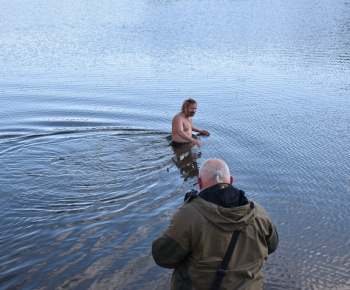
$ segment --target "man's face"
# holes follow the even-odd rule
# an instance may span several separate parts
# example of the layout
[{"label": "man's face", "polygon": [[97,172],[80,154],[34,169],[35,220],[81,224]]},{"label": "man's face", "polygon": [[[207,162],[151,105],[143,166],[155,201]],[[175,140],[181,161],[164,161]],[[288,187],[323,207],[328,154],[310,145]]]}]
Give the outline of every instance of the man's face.
[{"label": "man's face", "polygon": [[193,116],[195,115],[197,107],[197,104],[191,104],[187,107],[186,114],[188,116],[194,117]]}]

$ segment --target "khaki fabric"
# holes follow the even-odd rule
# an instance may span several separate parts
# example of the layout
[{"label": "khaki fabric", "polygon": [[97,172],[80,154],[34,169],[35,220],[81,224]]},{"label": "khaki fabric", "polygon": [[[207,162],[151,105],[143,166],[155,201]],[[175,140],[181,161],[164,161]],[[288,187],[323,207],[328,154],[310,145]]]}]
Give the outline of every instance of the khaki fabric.
[{"label": "khaki fabric", "polygon": [[278,238],[276,229],[269,215],[262,206],[255,202],[249,200],[249,204],[234,208],[224,208],[198,197],[188,203],[184,203],[174,216],[169,226],[152,244],[152,252],[155,262],[160,266],[168,268],[174,268],[171,284],[171,289],[210,289],[220,266],[234,231],[241,230],[233,255],[228,266],[227,273],[222,282],[220,289],[263,289],[263,277],[261,269],[267,258],[268,254],[273,252],[277,248]]}]

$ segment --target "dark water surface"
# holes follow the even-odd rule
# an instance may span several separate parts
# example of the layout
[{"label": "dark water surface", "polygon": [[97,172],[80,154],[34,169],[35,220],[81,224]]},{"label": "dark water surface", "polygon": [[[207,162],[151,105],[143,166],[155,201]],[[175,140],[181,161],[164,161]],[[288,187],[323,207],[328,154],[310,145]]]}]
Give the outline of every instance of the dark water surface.
[{"label": "dark water surface", "polygon": [[[270,256],[264,270],[266,289],[350,289],[350,197],[350,0],[273,0],[173,1],[153,0],[53,1],[5,0],[0,2],[0,237],[0,289],[168,289],[172,271],[157,267],[151,256],[151,243],[167,226],[172,216],[182,202],[184,193],[197,187],[196,178],[200,164],[210,157],[223,158],[228,164],[236,186],[267,209],[279,229],[280,243],[278,250]],[[209,137],[200,136],[202,148],[195,147],[189,152],[175,152],[168,145],[172,118],[180,109],[183,100],[189,97],[197,99],[199,109],[193,119],[196,127],[212,131]]]}]

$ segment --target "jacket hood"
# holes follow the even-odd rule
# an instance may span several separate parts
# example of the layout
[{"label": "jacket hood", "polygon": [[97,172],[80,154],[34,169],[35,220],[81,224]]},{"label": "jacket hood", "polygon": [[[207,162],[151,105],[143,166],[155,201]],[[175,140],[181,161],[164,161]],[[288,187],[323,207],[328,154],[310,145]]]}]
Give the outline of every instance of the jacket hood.
[{"label": "jacket hood", "polygon": [[194,199],[191,203],[198,210],[211,222],[223,230],[232,232],[233,231],[242,229],[252,223],[255,217],[254,203],[248,200],[245,196],[243,191],[236,188],[229,184],[223,183],[214,185],[203,190],[198,195],[199,198]]},{"label": "jacket hood", "polygon": [[234,187],[230,184],[226,183],[219,183],[204,189],[199,194],[199,196],[207,201],[211,202],[223,207],[231,208],[241,206],[248,204],[248,200],[245,196],[245,192]]}]

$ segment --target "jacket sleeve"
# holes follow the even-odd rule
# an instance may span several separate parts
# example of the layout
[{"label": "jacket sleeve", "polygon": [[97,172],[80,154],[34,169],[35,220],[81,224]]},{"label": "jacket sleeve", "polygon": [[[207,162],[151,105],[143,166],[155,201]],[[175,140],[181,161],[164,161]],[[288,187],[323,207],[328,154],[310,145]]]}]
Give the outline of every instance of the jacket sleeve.
[{"label": "jacket sleeve", "polygon": [[267,239],[268,250],[268,254],[272,254],[277,248],[279,240],[278,233],[276,228],[274,224],[271,221],[271,233],[268,240]]},{"label": "jacket sleeve", "polygon": [[177,268],[185,258],[187,254],[183,248],[173,239],[164,233],[152,242],[152,252],[153,258],[157,265],[166,268]]},{"label": "jacket sleeve", "polygon": [[185,203],[175,214],[171,221],[169,226],[157,239],[153,241],[152,246],[152,254],[155,261],[158,265],[167,268],[177,268],[185,259],[187,255],[191,252],[191,248],[193,223],[193,218],[191,219],[194,208],[189,204]]},{"label": "jacket sleeve", "polygon": [[257,215],[259,216],[259,220],[263,223],[259,226],[261,227],[261,231],[265,233],[264,236],[268,250],[268,254],[272,254],[277,248],[279,240],[278,233],[276,228],[270,216],[267,212],[259,203],[255,202],[254,201],[254,205],[257,210]]}]

